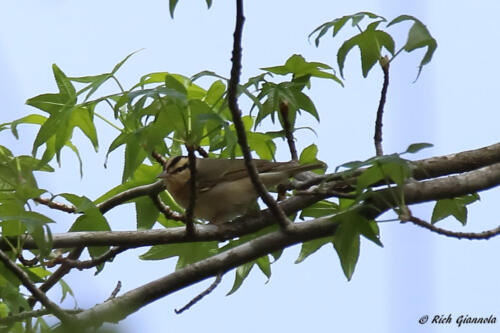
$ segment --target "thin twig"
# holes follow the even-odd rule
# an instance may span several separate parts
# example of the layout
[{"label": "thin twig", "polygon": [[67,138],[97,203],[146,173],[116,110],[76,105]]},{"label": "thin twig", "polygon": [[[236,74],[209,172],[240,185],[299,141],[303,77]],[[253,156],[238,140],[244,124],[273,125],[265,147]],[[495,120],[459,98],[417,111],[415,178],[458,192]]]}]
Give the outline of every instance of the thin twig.
[{"label": "thin twig", "polygon": [[161,165],[164,166],[167,161],[164,157],[155,151],[151,151],[153,152],[151,154],[155,160]]},{"label": "thin twig", "polygon": [[60,257],[55,258],[51,262],[54,264],[64,264],[72,268],[76,268],[80,270],[87,269],[97,266],[113,259],[120,253],[125,251],[129,248],[122,246],[115,246],[110,249],[103,254],[95,258],[88,260],[83,261]]},{"label": "thin twig", "polygon": [[164,184],[160,179],[157,182],[145,185],[138,186],[125,191],[120,193],[97,205],[101,213],[103,214],[115,207],[124,203],[130,200],[138,197],[152,194],[155,195],[166,189]]},{"label": "thin twig", "polygon": [[288,143],[289,148],[291,155],[291,159],[296,161],[298,160],[298,156],[293,135],[293,129],[290,122],[289,117],[289,105],[288,101],[281,101],[279,106],[281,115],[282,116],[284,133]]},{"label": "thin twig", "polygon": [[181,214],[172,210],[171,208],[163,203],[159,195],[155,195],[150,195],[150,197],[155,205],[158,209],[165,217],[165,218],[177,221],[181,221],[184,222],[184,216]]},{"label": "thin twig", "polygon": [[382,125],[383,127],[382,121],[388,86],[389,84],[389,60],[386,55],[380,59],[380,64],[382,68],[384,75],[384,79],[379,102],[376,119],[374,140],[376,152],[376,156],[383,156],[382,141]]},{"label": "thin twig", "polygon": [[[12,315],[2,318],[0,318],[0,325],[7,325],[11,324],[31,318],[35,318],[40,317],[51,314],[51,310],[45,308],[33,311],[27,311]],[[77,314],[83,311],[82,309],[68,309],[63,311],[69,314]]]},{"label": "thin twig", "polygon": [[244,126],[241,117],[241,112],[238,105],[237,98],[237,92],[241,69],[241,46],[242,32],[244,20],[243,9],[243,0],[236,0],[236,21],[233,44],[231,76],[228,85],[228,92],[227,94],[228,106],[231,112],[240,147],[242,151],[249,176],[257,192],[264,202],[269,208],[282,228],[288,229],[291,223],[285,214],[280,210],[272,196],[269,194],[259,178],[249,149]]},{"label": "thin twig", "polygon": [[193,146],[187,145],[186,144],[186,148],[188,153],[190,176],[189,183],[190,195],[189,204],[185,212],[186,233],[188,237],[194,235],[194,229],[193,216],[196,203],[196,197],[197,193],[196,188],[196,179],[197,175],[196,162],[196,158]]},{"label": "thin twig", "polygon": [[180,314],[191,307],[197,303],[203,298],[209,294],[220,284],[223,274],[219,272],[216,277],[215,281],[204,291],[191,300],[190,302],[180,309],[179,310],[175,309],[174,310],[176,314]]},{"label": "thin twig", "polygon": [[22,253],[19,253],[19,255],[17,257],[20,262],[26,267],[31,267],[39,263],[39,258],[35,256],[34,258],[28,260],[23,257]]},{"label": "thin twig", "polygon": [[500,234],[500,225],[496,228],[489,230],[477,233],[471,232],[456,232],[437,227],[434,225],[423,220],[413,216],[409,216],[401,221],[403,222],[409,221],[421,227],[429,230],[438,234],[454,238],[461,239],[463,238],[471,240],[486,240],[490,238],[494,237]]},{"label": "thin twig", "polygon": [[46,199],[38,197],[39,198],[34,198],[33,200],[38,203],[49,207],[50,208],[62,211],[69,213],[74,213],[76,212],[76,208],[74,206],[68,205],[61,203],[55,202],[49,199]]},{"label": "thin twig", "polygon": [[121,289],[122,285],[121,281],[118,281],[116,286],[112,292],[110,296],[106,301],[110,300],[116,297],[117,296]]},{"label": "thin twig", "polygon": [[30,291],[34,298],[35,298],[39,301],[53,314],[63,323],[69,323],[73,321],[72,316],[68,314],[57,305],[48,298],[43,291],[36,287],[27,274],[19,267],[0,249],[0,259],[6,268],[10,271],[20,280],[24,287]]},{"label": "thin twig", "polygon": [[208,158],[209,157],[208,153],[202,148],[203,147],[197,146],[196,150],[199,154],[201,156],[204,158]]}]

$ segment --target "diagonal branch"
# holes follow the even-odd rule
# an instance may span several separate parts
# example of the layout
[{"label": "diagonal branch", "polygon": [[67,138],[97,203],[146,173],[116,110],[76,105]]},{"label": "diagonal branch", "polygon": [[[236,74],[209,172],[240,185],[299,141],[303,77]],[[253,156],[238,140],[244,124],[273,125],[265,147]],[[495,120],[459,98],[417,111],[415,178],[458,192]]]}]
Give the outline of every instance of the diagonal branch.
[{"label": "diagonal branch", "polygon": [[180,314],[186,310],[190,308],[197,303],[203,298],[212,292],[220,283],[222,279],[222,273],[218,273],[216,277],[215,281],[205,290],[194,298],[187,304],[180,309],[178,310],[176,309],[174,310],[176,314]]},{"label": "diagonal branch", "polygon": [[238,105],[237,98],[237,93],[241,69],[241,56],[242,52],[241,45],[242,33],[244,20],[243,11],[243,0],[236,0],[236,24],[235,28],[232,55],[232,62],[231,75],[228,84],[228,92],[227,94],[228,106],[231,112],[240,147],[242,151],[249,176],[257,192],[264,202],[270,209],[282,228],[286,228],[292,223],[279,207],[274,199],[267,191],[265,187],[260,180],[250,152],[243,122],[241,118],[241,112]]},{"label": "diagonal branch", "polygon": [[[42,292],[46,292],[50,289],[60,280],[67,274],[68,274],[72,267],[64,263],[55,271],[55,272],[51,274],[45,282],[39,287]],[[79,258],[84,249],[85,244],[80,245],[76,245],[77,247],[68,254],[67,259],[71,260],[75,260]],[[36,304],[37,300],[31,296],[28,300],[28,304],[32,307]]]},{"label": "diagonal branch", "polygon": [[216,275],[220,272],[224,272],[279,249],[316,238],[332,234],[336,231],[338,224],[327,217],[297,224],[293,234],[282,229],[265,235],[221,253],[178,270],[159,279],[150,282],[126,293],[112,300],[98,305],[77,315],[78,321],[83,322],[91,321],[95,323],[99,323],[111,320],[116,321],[122,319],[146,305],[156,300],[190,285]]},{"label": "diagonal branch", "polygon": [[[158,299],[190,285],[222,272],[232,269],[244,263],[295,244],[322,237],[333,235],[338,227],[338,223],[330,217],[324,217],[301,223],[295,224],[294,233],[289,233],[282,229],[259,237],[231,249],[178,270],[170,274],[128,292],[110,302],[100,304],[78,315],[78,319],[83,321],[90,320],[99,322],[124,318],[144,306]],[[404,189],[405,196],[412,204],[424,200],[435,200],[444,195],[458,195],[464,191],[473,192],[483,189],[487,189],[500,183],[500,163],[464,174],[420,183],[418,182],[406,185]],[[360,213],[366,216],[377,215],[390,208],[387,204],[389,200],[382,200],[383,195],[390,198],[392,189],[379,191],[372,196],[380,200],[370,200],[360,209]],[[464,185],[461,189],[457,184]],[[372,206],[378,204],[375,210]]]},{"label": "diagonal branch", "polygon": [[53,314],[63,323],[70,323],[73,321],[73,317],[67,313],[49,299],[45,294],[45,293],[35,286],[35,285],[24,271],[19,267],[0,249],[0,260],[8,270],[12,272],[21,282],[25,288],[29,290],[33,296],[35,298],[39,301]]}]

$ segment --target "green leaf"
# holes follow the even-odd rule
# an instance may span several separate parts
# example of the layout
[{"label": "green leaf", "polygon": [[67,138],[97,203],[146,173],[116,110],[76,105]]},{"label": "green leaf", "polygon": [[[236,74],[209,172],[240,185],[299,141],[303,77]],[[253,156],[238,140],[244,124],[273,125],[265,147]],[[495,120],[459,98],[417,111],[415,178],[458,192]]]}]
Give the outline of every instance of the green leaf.
[{"label": "green leaf", "polygon": [[302,92],[298,91],[294,91],[294,96],[297,102],[297,108],[305,111],[312,115],[318,122],[320,121],[319,116],[319,115],[314,104],[310,98]]},{"label": "green leaf", "polygon": [[368,223],[360,223],[359,226],[359,230],[362,235],[366,238],[370,240],[381,247],[383,247],[383,245],[381,241],[380,242],[379,228],[377,223],[373,220],[370,220],[366,222]]},{"label": "green leaf", "polygon": [[297,264],[302,262],[303,261],[309,256],[314,253],[318,250],[324,245],[333,243],[333,239],[332,235],[327,237],[319,238],[314,240],[308,241],[303,243],[301,249],[300,253],[298,257],[295,262]]},{"label": "green leaf", "polygon": [[[61,196],[73,204],[78,212],[85,214],[78,217],[69,230],[70,232],[83,231],[110,231],[111,229],[103,215],[93,202],[84,196],[79,196],[68,193],[64,193],[59,195]],[[109,249],[109,246],[102,246],[98,247],[89,247],[88,250],[92,258],[98,257],[104,253]],[[97,267],[96,274],[102,270],[103,264]]]},{"label": "green leaf", "polygon": [[256,264],[262,272],[269,280],[271,275],[271,269],[270,264],[269,257],[270,256],[266,255],[248,263],[242,265],[237,268],[235,274],[235,280],[231,289],[226,295],[227,296],[231,295],[239,289],[243,282],[248,276],[254,265]]},{"label": "green leaf", "polygon": [[70,80],[68,78],[56,64],[52,65],[53,72],[60,94],[66,98],[70,103],[74,105],[76,102],[76,91]]},{"label": "green leaf", "polygon": [[58,281],[61,287],[61,291],[62,295],[60,301],[61,304],[65,299],[68,294],[70,294],[75,300],[76,303],[76,299],[72,290],[70,286],[62,279]]},{"label": "green leaf", "polygon": [[218,253],[218,242],[214,241],[212,242],[202,242],[184,243],[172,244],[156,245],[152,247],[145,253],[140,256],[140,259],[145,260],[160,260],[168,258],[179,257],[176,266],[176,270],[177,270],[191,264],[212,256]]},{"label": "green leaf", "polygon": [[479,200],[479,196],[475,193],[473,194],[467,195],[460,197],[449,199],[442,199],[437,201],[432,214],[431,223],[433,224],[451,215],[455,217],[460,223],[465,226],[467,221],[467,205]]},{"label": "green leaf", "polygon": [[98,151],[98,142],[96,129],[93,120],[93,111],[83,107],[79,107],[73,110],[69,124],[70,128],[79,127],[91,142],[95,150]]},{"label": "green leaf", "polygon": [[128,180],[142,163],[146,157],[148,153],[140,146],[139,141],[135,136],[130,136],[125,148],[125,163],[122,178],[122,183]]},{"label": "green leaf", "polygon": [[[3,221],[2,224],[8,221],[17,221],[21,222],[28,232],[33,238],[37,246],[41,251],[42,255],[48,254],[52,246],[52,237],[50,230],[46,224],[50,223],[54,223],[54,221],[46,216],[36,212],[26,211],[21,210],[22,208],[16,205],[11,205],[3,203],[0,207],[0,221]],[[7,229],[2,228],[4,233],[10,233]]]},{"label": "green leaf", "polygon": [[415,143],[410,145],[409,145],[405,152],[408,153],[415,153],[423,149],[433,147],[433,144],[427,143]]},{"label": "green leaf", "polygon": [[357,169],[362,166],[373,164],[372,166],[363,171],[363,173],[357,178],[357,189],[359,193],[370,186],[383,180],[391,180],[399,186],[405,185],[403,184],[411,175],[411,169],[407,160],[400,158],[398,154],[391,154],[393,155],[378,156],[363,162],[353,162]]},{"label": "green leaf", "polygon": [[146,196],[135,199],[135,205],[137,221],[137,229],[151,229],[158,218],[160,213],[159,212],[155,205],[149,197]]},{"label": "green leaf", "polygon": [[186,88],[183,83],[180,82],[177,77],[174,76],[169,74],[170,75],[166,75],[165,80],[165,85],[167,88],[167,96],[168,96],[173,100],[180,103],[178,104],[180,105],[185,105],[187,102],[187,96],[188,92]]},{"label": "green leaf", "polygon": [[342,81],[333,74],[325,71],[326,70],[332,70],[332,68],[324,63],[316,62],[307,62],[303,56],[298,54],[294,54],[287,60],[285,64],[280,66],[266,67],[261,69],[275,74],[282,75],[293,74],[294,79],[300,78],[305,76],[310,77],[314,77],[331,79],[343,86]]},{"label": "green leaf", "polygon": [[37,283],[45,281],[43,279],[48,276],[52,274],[51,273],[50,271],[44,268],[39,266],[40,267],[23,267],[24,271],[29,274],[31,279],[35,282]]},{"label": "green leaf", "polygon": [[350,280],[354,271],[358,258],[359,258],[360,242],[359,236],[360,232],[358,228],[360,223],[365,223],[367,222],[359,217],[356,219],[346,219],[342,221],[333,237],[334,241],[333,242],[341,263],[342,268],[347,279]]},{"label": "green leaf", "polygon": [[310,217],[317,218],[333,214],[337,212],[339,208],[338,204],[326,200],[322,200],[315,203],[307,208],[303,209],[299,217],[300,219],[304,220],[304,217]]},{"label": "green leaf", "polygon": [[271,267],[269,257],[268,255],[261,257],[256,260],[256,263],[259,268],[262,272],[268,279],[269,280],[271,276]]},{"label": "green leaf", "polygon": [[224,93],[225,95],[226,88],[225,84],[220,80],[215,80],[207,91],[206,96],[204,101],[208,104],[214,106],[223,99]]},{"label": "green leaf", "polygon": [[276,148],[276,146],[272,140],[272,138],[267,135],[263,133],[251,132],[247,132],[247,138],[249,146],[253,150],[254,150],[261,159],[272,160],[274,159]]},{"label": "green leaf", "polygon": [[332,28],[333,32],[332,33],[332,37],[335,37],[345,24],[350,20],[352,20],[352,27],[356,26],[362,21],[365,16],[371,19],[380,19],[383,21],[387,21],[384,17],[368,12],[359,12],[352,15],[347,15],[340,18],[334,19],[333,21],[327,22],[321,25],[308,35],[309,39],[313,34],[318,33],[317,37],[315,39],[315,43],[316,47],[317,47],[322,36],[325,35],[328,30]]},{"label": "green leaf", "polygon": [[417,79],[421,72],[423,66],[430,62],[435,51],[437,47],[437,41],[433,38],[425,25],[419,20],[412,16],[408,15],[401,15],[396,18],[390,22],[387,26],[390,26],[404,21],[409,20],[414,22],[412,26],[409,31],[407,41],[403,47],[406,52],[410,52],[414,50],[419,48],[426,47],[427,49],[425,54],[420,63],[418,72]]},{"label": "green leaf", "polygon": [[70,138],[71,133],[71,129],[68,125],[72,110],[73,110],[71,106],[67,107],[68,106],[62,105],[60,110],[52,115],[44,122],[36,136],[33,146],[32,154],[36,156],[37,149],[43,144],[47,142],[50,138],[55,137],[56,151],[57,153]]},{"label": "green leaf", "polygon": [[45,122],[47,118],[41,115],[36,114],[32,114],[27,116],[26,116],[16,120],[11,123],[10,126],[12,133],[16,138],[16,139],[20,139],[17,131],[17,126],[20,124],[34,124],[41,125]]},{"label": "green leaf", "polygon": [[111,74],[115,74],[128,59],[137,53],[143,50],[141,49],[139,49],[129,54],[122,60],[117,64],[114,67],[111,73]]},{"label": "green leaf", "polygon": [[253,261],[239,266],[236,270],[235,276],[235,280],[231,289],[226,295],[227,296],[231,295],[232,294],[239,289],[243,282],[249,274],[255,263],[255,261]]},{"label": "green leaf", "polygon": [[169,9],[171,18],[173,19],[174,15],[175,8],[178,2],[178,0],[169,0]]},{"label": "green leaf", "polygon": [[317,161],[317,157],[318,149],[316,145],[315,144],[311,144],[302,151],[300,155],[299,160],[301,164],[305,164],[312,163]]},{"label": "green leaf", "polygon": [[337,53],[337,59],[342,79],[344,77],[343,72],[345,59],[347,55],[354,46],[358,46],[361,54],[361,59],[363,76],[367,77],[368,73],[375,63],[377,63],[381,57],[381,51],[383,46],[392,54],[394,54],[394,42],[391,36],[385,32],[380,30],[375,30],[381,21],[370,23],[366,30],[344,42]]}]

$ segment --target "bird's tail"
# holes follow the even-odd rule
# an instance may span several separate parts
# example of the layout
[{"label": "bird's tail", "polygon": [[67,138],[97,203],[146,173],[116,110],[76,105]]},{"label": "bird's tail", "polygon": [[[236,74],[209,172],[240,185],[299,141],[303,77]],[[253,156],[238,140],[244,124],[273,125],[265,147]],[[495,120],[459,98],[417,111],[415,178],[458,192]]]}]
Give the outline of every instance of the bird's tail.
[{"label": "bird's tail", "polygon": [[326,169],[327,167],[326,163],[322,162],[323,161],[318,161],[318,162],[306,164],[297,164],[293,166],[287,166],[286,171],[290,177],[303,172],[319,169]]}]

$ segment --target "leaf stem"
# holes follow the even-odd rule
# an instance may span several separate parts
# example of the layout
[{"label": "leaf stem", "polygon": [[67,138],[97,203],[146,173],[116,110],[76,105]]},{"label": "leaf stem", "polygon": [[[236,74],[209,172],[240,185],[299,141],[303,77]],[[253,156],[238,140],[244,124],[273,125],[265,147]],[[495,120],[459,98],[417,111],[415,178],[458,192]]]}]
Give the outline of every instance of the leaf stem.
[{"label": "leaf stem", "polygon": [[124,132],[124,130],[120,128],[107,119],[103,116],[96,112],[94,112],[94,115],[99,118],[112,127],[121,132]]}]

